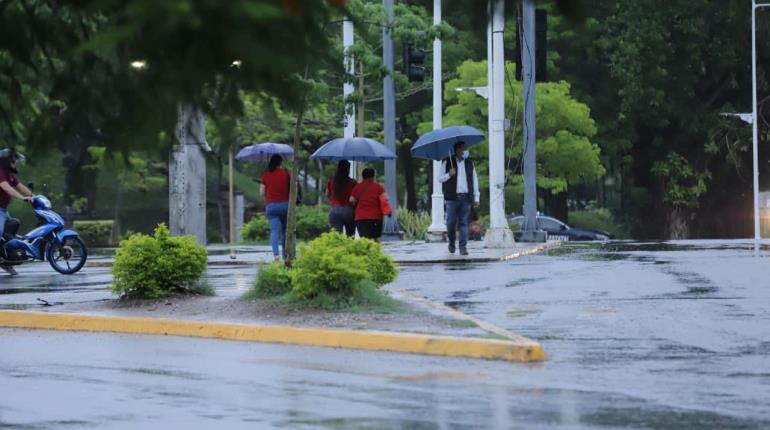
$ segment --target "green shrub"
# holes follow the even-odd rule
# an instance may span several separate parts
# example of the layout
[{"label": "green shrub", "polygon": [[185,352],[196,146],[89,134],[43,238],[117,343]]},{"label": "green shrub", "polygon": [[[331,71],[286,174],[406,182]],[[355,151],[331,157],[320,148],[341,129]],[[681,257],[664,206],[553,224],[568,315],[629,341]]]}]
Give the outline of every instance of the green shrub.
[{"label": "green shrub", "polygon": [[263,213],[258,213],[249,220],[241,229],[242,238],[247,241],[257,241],[269,239],[270,232],[269,225],[266,215]]},{"label": "green shrub", "polygon": [[291,280],[289,272],[283,264],[277,262],[259,269],[254,288],[247,294],[246,298],[265,298],[279,296],[288,293],[291,289]]},{"label": "green shrub", "polygon": [[300,253],[291,270],[292,296],[302,300],[308,300],[324,294],[332,296],[351,297],[355,295],[356,288],[362,281],[369,280],[380,286],[394,280],[397,273],[395,265],[391,258],[381,250],[380,245],[367,239],[354,240],[338,232],[328,232],[308,244],[300,246]]},{"label": "green shrub", "polygon": [[299,206],[297,209],[297,228],[296,226],[297,238],[305,240],[311,240],[329,231],[328,218],[328,208],[313,206]]},{"label": "green shrub", "polygon": [[[328,209],[314,206],[297,206],[296,230],[298,239],[310,240],[315,238],[328,231],[329,231],[328,220]],[[269,239],[270,235],[270,231],[268,219],[264,213],[259,213],[253,217],[249,222],[242,227],[241,234],[244,240],[249,241],[260,241]]]},{"label": "green shrub", "polygon": [[432,221],[430,213],[422,212],[412,212],[400,206],[397,210],[397,217],[400,225],[404,232],[405,239],[410,240],[424,240]]},{"label": "green shrub", "polygon": [[165,224],[159,224],[152,236],[136,234],[121,242],[115,256],[115,262],[112,269],[113,278],[112,291],[125,297],[144,298],[160,298],[180,293],[200,292],[196,285],[207,266],[207,253],[206,248],[198,244],[193,236],[185,236],[171,237]]},{"label": "green shrub", "polygon": [[615,238],[625,238],[629,236],[620,225],[616,223],[610,211],[604,208],[595,208],[593,209],[578,211],[573,211],[569,213],[569,225],[573,227],[593,229],[608,232]]},{"label": "green shrub", "polygon": [[111,239],[114,221],[110,220],[104,220],[100,221],[74,221],[73,225],[73,229],[77,231],[85,243],[90,247],[110,246],[112,243]]},{"label": "green shrub", "polygon": [[368,270],[368,279],[372,281],[379,286],[387,284],[394,281],[397,275],[397,268],[392,258],[387,253],[383,252],[380,244],[370,240],[366,239],[353,240],[344,236],[346,239],[347,251],[358,257],[365,259]]}]

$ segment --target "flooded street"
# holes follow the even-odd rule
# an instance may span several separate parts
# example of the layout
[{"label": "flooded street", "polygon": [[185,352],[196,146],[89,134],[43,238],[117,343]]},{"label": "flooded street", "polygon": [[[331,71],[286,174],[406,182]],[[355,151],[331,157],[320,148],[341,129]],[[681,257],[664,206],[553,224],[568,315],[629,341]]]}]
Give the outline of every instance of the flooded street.
[{"label": "flooded street", "polygon": [[[192,428],[289,428],[326,429],[355,428],[395,429],[534,428],[580,429],[649,428],[676,429],[688,428],[753,429],[770,428],[770,257],[754,258],[747,242],[699,241],[668,244],[645,243],[569,244],[548,253],[496,263],[405,265],[392,289],[405,288],[541,342],[549,357],[545,363],[525,364],[170,337],[55,332],[0,329],[0,428],[168,428],[170,423]],[[23,276],[1,279],[0,308],[40,309],[38,298],[51,302],[108,299],[109,270],[98,268],[73,277],[54,276],[46,266],[27,266]],[[237,297],[253,283],[253,267],[214,267],[206,279],[221,296]]]}]

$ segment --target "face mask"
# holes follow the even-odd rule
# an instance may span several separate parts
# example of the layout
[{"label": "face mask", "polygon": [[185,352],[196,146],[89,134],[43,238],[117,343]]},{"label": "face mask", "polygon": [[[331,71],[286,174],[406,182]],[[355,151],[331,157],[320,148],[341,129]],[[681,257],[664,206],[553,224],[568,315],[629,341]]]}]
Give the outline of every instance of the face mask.
[{"label": "face mask", "polygon": [[465,159],[469,158],[469,154],[470,155],[468,150],[464,150],[466,151],[463,151],[462,158]]}]

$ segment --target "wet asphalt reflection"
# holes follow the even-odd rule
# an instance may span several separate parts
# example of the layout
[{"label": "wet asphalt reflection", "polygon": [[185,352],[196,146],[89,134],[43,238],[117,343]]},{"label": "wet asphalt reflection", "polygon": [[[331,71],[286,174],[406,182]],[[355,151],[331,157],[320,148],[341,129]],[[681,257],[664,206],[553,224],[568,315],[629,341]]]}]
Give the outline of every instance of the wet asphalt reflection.
[{"label": "wet asphalt reflection", "polygon": [[[541,341],[550,359],[540,368],[526,375],[528,380],[547,387],[575,389],[579,398],[614,394],[626,396],[625,405],[604,404],[608,411],[627,409],[634,417],[625,422],[619,413],[601,425],[622,426],[626,423],[648,428],[770,428],[770,260],[766,246],[761,258],[754,258],[750,244],[738,242],[705,242],[649,243],[568,244],[545,255],[528,256],[508,263],[445,267],[410,266],[401,272],[396,287],[409,289],[500,326]],[[594,415],[578,407],[577,416]]]},{"label": "wet asphalt reflection", "polygon": [[[570,244],[551,252],[500,263],[405,265],[393,288],[405,288],[542,342],[549,358],[545,363],[523,364],[165,337],[0,330],[0,428],[167,428],[169,423],[180,423],[190,428],[352,428],[417,429],[507,428],[526,427],[571,429],[594,428],[770,428],[770,257],[752,258],[750,243],[713,242]],[[40,308],[37,297],[52,302],[100,300],[112,297],[107,290],[109,269],[91,268],[73,277],[56,275],[43,265],[23,267],[24,277],[0,279],[0,308]],[[206,278],[219,295],[238,296],[254,282],[254,268],[213,267]]]}]

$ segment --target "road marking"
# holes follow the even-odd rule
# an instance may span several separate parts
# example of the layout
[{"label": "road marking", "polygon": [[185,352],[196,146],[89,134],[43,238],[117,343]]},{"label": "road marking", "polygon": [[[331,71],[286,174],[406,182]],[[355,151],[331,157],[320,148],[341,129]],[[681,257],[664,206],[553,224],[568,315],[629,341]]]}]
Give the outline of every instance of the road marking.
[{"label": "road marking", "polygon": [[313,346],[385,351],[459,357],[465,357],[527,362],[545,360],[545,354],[540,344],[526,338],[515,340],[502,340],[454,337],[378,331],[360,331],[225,323],[139,318],[19,311],[0,311],[0,327],[13,327],[17,328],[164,335],[168,335]]}]

